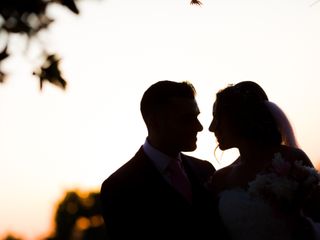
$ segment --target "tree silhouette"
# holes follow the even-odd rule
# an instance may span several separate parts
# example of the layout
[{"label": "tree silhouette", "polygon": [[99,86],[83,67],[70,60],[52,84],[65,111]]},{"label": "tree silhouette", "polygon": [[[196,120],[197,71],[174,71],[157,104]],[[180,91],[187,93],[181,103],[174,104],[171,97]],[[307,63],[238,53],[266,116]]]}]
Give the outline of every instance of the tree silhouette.
[{"label": "tree silhouette", "polygon": [[[7,40],[3,42],[2,41],[3,47],[0,53],[0,82],[4,82],[7,74],[1,69],[1,63],[7,59],[10,55],[8,50],[11,45],[10,38],[13,35],[22,35],[26,37],[29,42],[37,38],[38,34],[43,30],[48,28],[55,20],[47,14],[47,9],[53,4],[68,8],[72,12],[75,14],[79,14],[78,8],[74,0],[0,0],[0,37]],[[57,53],[48,53],[45,48],[45,46],[42,46],[43,65],[34,71],[34,75],[38,77],[40,81],[40,89],[42,88],[43,82],[47,81],[64,89],[66,88],[66,82],[63,78],[60,70],[59,69],[59,58]]]},{"label": "tree silhouette", "polygon": [[3,240],[22,240],[22,239],[15,236],[11,234],[7,235]]},{"label": "tree silhouette", "polygon": [[63,199],[58,205],[55,217],[55,231],[52,237],[47,238],[47,240],[99,240],[106,239],[105,230],[103,220],[100,209],[100,204],[99,193],[95,192],[90,192],[85,194],[75,191],[68,191]]},{"label": "tree silhouette", "polygon": [[[5,41],[0,43],[4,46],[0,46],[0,83],[3,83],[7,77],[7,73],[2,70],[1,62],[2,64],[9,56],[10,58],[9,45],[11,46],[10,40],[10,36],[15,35],[25,35],[28,41],[32,41],[37,38],[38,34],[43,30],[48,28],[55,20],[47,14],[47,9],[52,5],[59,5],[68,9],[75,14],[79,14],[79,10],[75,2],[76,0],[0,0],[0,39],[8,39]],[[62,77],[62,74],[59,68],[59,55],[56,53],[51,53],[47,52],[46,47],[42,45],[42,52],[43,64],[32,73],[39,78],[40,91],[43,87],[43,83],[48,82],[57,86],[62,89],[66,89],[67,84],[66,80]],[[190,4],[202,5],[202,3],[198,0],[191,0]]]}]

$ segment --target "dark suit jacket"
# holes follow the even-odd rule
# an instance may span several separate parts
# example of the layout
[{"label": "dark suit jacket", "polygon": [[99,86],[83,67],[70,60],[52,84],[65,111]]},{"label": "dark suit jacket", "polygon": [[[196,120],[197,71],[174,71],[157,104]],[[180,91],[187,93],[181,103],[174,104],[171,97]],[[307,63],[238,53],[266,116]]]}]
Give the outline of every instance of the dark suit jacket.
[{"label": "dark suit jacket", "polygon": [[211,163],[184,155],[181,157],[192,185],[193,195],[193,204],[191,205],[178,193],[174,189],[163,177],[158,171],[151,160],[147,156],[141,147],[134,157],[115,172],[103,182],[101,189],[101,196],[102,212],[109,240],[138,239],[136,240],[173,239],[177,240],[182,239],[209,239],[213,240],[219,238],[221,227],[218,217],[215,199],[204,189],[204,182],[215,170]]}]

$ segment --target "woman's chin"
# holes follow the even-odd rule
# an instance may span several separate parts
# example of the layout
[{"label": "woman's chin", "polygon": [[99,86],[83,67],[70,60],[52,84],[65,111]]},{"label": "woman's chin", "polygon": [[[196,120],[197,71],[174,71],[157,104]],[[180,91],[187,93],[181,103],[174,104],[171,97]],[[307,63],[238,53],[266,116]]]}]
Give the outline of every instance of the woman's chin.
[{"label": "woman's chin", "polygon": [[219,149],[223,151],[229,149],[231,148],[223,144],[219,143]]}]

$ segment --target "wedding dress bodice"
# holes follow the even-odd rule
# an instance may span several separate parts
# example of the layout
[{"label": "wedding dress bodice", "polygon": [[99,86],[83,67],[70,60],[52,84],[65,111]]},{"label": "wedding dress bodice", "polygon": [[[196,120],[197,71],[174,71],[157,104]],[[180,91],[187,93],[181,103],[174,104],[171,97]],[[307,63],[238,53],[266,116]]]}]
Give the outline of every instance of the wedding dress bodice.
[{"label": "wedding dress bodice", "polygon": [[244,240],[242,239],[251,240],[283,240],[292,239],[292,230],[290,227],[290,220],[283,216],[279,216],[268,204],[261,200],[251,196],[243,189],[238,188],[226,190],[220,193],[219,208],[219,213],[225,226],[230,234],[232,240]]}]

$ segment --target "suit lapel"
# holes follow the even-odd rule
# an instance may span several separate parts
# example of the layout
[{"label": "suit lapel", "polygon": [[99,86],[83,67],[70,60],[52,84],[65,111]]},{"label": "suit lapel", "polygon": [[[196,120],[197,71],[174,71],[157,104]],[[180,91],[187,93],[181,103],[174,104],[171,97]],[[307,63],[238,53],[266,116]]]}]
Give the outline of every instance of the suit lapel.
[{"label": "suit lapel", "polygon": [[206,180],[205,176],[201,175],[203,172],[198,165],[193,161],[196,161],[184,155],[183,158],[183,162],[185,169],[190,181],[192,186],[193,196],[193,204],[197,204],[197,202],[204,204],[204,199],[208,198],[209,193],[205,185],[206,184]]},{"label": "suit lapel", "polygon": [[[148,190],[146,194],[151,194],[155,196],[160,200],[166,202],[163,198],[169,199],[167,204],[172,204],[177,201],[181,203],[178,204],[188,203],[188,201],[166,180],[165,179],[155,166],[152,161],[144,152],[141,147],[136,156],[135,160],[136,164],[141,171],[139,175],[142,181],[144,182],[145,186]],[[176,199],[176,201],[171,200]],[[189,177],[188,171],[187,174]]]},{"label": "suit lapel", "polygon": [[197,168],[193,161],[191,159],[184,155],[182,155],[182,163],[185,170],[191,182],[199,184],[201,184],[202,180],[198,173]]}]

